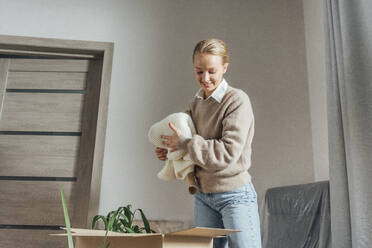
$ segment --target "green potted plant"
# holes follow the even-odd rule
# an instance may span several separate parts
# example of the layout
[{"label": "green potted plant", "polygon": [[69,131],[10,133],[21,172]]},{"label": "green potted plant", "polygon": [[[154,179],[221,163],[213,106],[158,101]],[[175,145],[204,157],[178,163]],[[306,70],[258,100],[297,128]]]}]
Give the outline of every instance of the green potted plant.
[{"label": "green potted plant", "polygon": [[[95,228],[98,221],[101,220],[104,222],[105,230],[124,233],[144,233],[142,232],[151,233],[155,233],[155,231],[150,228],[150,225],[142,209],[135,209],[133,212],[131,209],[131,205],[126,205],[128,206],[123,206],[118,208],[117,210],[111,211],[106,215],[108,216],[98,215],[94,216],[92,223],[92,229]],[[136,212],[140,213],[144,226],[145,227],[141,227],[137,225],[133,224],[133,222]],[[112,225],[108,224],[112,223]]]},{"label": "green potted plant", "polygon": [[[99,220],[102,220],[104,224],[106,232],[102,243],[101,248],[109,248],[109,243],[106,244],[108,233],[110,231],[125,233],[143,233],[144,231],[147,233],[155,233],[155,231],[150,228],[150,225],[142,209],[131,210],[131,204],[126,206],[120,207],[117,210],[111,211],[106,215],[108,216],[98,215],[94,216],[92,223],[92,229],[94,229]],[[61,189],[61,195],[64,214],[66,226],[68,237],[68,244],[69,248],[74,248],[74,246],[71,231],[71,226],[67,208],[63,189]],[[140,213],[144,226],[143,227],[133,224],[133,222],[136,212]]]}]

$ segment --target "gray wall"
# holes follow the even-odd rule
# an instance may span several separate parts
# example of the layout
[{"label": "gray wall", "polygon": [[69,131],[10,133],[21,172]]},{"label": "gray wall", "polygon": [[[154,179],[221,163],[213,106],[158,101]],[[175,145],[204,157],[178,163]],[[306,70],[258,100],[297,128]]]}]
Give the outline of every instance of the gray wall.
[{"label": "gray wall", "polygon": [[150,219],[166,219],[191,220],[193,212],[193,199],[188,195],[182,182],[164,182],[157,179],[156,175],[163,163],[155,159],[152,146],[147,140],[147,130],[152,124],[170,113],[183,110],[198,88],[193,75],[191,56],[193,47],[197,41],[210,37],[218,37],[225,41],[230,48],[231,62],[226,78],[230,84],[243,89],[250,95],[256,119],[256,134],[253,145],[253,165],[250,171],[260,197],[268,187],[309,182],[314,180],[311,127],[307,79],[302,1],[290,0],[267,0],[263,1],[245,0],[205,0],[201,1],[171,0],[81,1],[72,0],[58,1],[10,1],[0,0],[0,34],[116,42],[115,48],[101,195],[100,214],[128,203],[144,209]]},{"label": "gray wall", "polygon": [[303,0],[304,17],[305,27],[306,52],[310,103],[311,115],[313,158],[314,164],[314,173],[315,181],[329,180],[328,140],[327,113],[326,85],[325,62],[325,50],[324,15],[323,10],[324,0]]}]

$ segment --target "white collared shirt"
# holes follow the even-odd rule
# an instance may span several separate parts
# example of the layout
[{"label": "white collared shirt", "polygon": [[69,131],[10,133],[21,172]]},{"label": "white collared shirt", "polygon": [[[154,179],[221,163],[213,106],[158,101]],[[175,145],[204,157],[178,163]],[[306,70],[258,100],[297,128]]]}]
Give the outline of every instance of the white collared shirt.
[{"label": "white collared shirt", "polygon": [[[216,89],[214,90],[210,96],[206,99],[205,100],[209,99],[210,97],[214,98],[219,104],[221,102],[225,94],[228,87],[228,85],[227,81],[223,78],[223,79]],[[204,93],[202,88],[201,87],[195,95],[195,97],[200,99],[204,99],[203,96]]]}]

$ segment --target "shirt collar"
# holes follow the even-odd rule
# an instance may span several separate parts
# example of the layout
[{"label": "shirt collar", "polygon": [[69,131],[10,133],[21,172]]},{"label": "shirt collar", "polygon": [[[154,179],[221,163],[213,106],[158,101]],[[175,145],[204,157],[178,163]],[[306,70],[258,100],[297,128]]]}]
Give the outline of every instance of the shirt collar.
[{"label": "shirt collar", "polygon": [[[214,98],[219,104],[221,102],[225,94],[228,87],[228,85],[227,81],[223,78],[223,79],[216,89],[213,92],[210,96],[206,99],[205,100],[209,99],[210,97]],[[195,95],[195,97],[200,99],[204,99],[203,97],[204,93],[201,87]]]}]

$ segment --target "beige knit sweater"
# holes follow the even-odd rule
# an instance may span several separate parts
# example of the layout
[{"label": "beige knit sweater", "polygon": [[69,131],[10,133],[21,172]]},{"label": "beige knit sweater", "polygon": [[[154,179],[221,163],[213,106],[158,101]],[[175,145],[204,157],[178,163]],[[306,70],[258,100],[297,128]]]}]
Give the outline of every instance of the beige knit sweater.
[{"label": "beige knit sweater", "polygon": [[220,103],[213,98],[202,99],[195,97],[186,112],[191,116],[195,126],[197,134],[190,138],[186,138],[181,135],[179,141],[179,146],[188,151],[192,159],[195,163],[195,175],[201,191],[205,193],[216,193],[229,191],[245,185],[252,179],[248,171],[251,165],[251,146],[254,133],[254,118],[250,101],[248,96],[244,91],[228,86],[227,90]]}]

